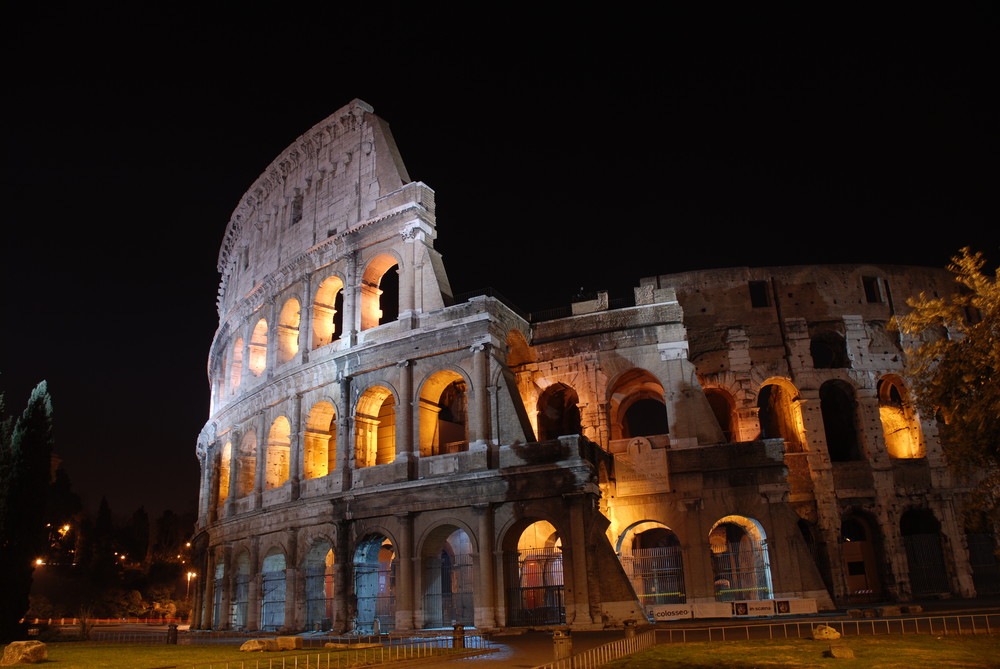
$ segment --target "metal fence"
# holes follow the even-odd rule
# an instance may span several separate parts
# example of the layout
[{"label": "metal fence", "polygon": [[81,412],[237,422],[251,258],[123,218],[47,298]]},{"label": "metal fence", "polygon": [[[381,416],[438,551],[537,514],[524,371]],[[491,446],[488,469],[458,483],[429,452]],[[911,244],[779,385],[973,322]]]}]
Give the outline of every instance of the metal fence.
[{"label": "metal fence", "polygon": [[657,644],[696,642],[759,640],[796,638],[811,638],[814,626],[823,625],[831,627],[844,636],[865,636],[903,634],[991,634],[1000,633],[1000,613],[956,614],[921,617],[837,620],[798,621],[702,627],[654,629]]},{"label": "metal fence", "polygon": [[820,620],[740,625],[732,624],[705,627],[673,628],[659,627],[564,658],[538,666],[533,669],[595,669],[614,660],[660,645],[694,642],[717,642],[801,638],[811,638],[814,626],[825,625],[835,628],[842,636],[860,636],[918,634],[939,635],[964,634],[1000,634],[1000,613],[984,614],[957,614],[911,618],[855,619],[844,621]]},{"label": "metal fence", "polygon": [[497,649],[495,645],[481,635],[433,636],[413,638],[382,639],[381,643],[353,643],[357,648],[340,648],[308,653],[293,654],[286,651],[278,657],[258,657],[242,660],[186,665],[177,665],[178,669],[332,669],[394,663],[436,657],[444,659],[491,652]]}]

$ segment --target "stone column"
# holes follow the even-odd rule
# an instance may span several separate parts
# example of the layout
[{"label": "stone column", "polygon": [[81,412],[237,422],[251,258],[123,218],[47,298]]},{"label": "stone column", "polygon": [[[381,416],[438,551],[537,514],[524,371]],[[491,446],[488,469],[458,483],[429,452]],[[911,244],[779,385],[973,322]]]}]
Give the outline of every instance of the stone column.
[{"label": "stone column", "polygon": [[398,573],[396,583],[396,611],[395,618],[397,631],[413,630],[414,589],[415,585],[414,572],[414,564],[418,557],[414,555],[413,536],[413,515],[409,512],[402,512],[395,514],[399,524],[399,545],[397,549]]},{"label": "stone column", "polygon": [[306,274],[302,280],[302,292],[300,295],[300,313],[299,336],[301,362],[304,364],[308,362],[312,346],[313,337],[312,333],[313,329],[313,302],[311,297],[312,291],[312,274]]},{"label": "stone column", "polygon": [[300,483],[304,477],[303,469],[304,423],[302,416],[302,398],[301,393],[297,393],[292,400],[292,409],[290,419],[289,472],[290,496],[292,500],[298,499],[300,494]]},{"label": "stone column", "polygon": [[352,347],[356,345],[360,326],[361,314],[358,301],[360,288],[357,272],[357,251],[350,253],[347,258],[345,274],[345,284],[343,288],[343,305],[344,313],[342,319],[344,332],[341,338],[346,346]]},{"label": "stone column", "polygon": [[340,395],[340,409],[336,418],[337,422],[336,440],[337,444],[336,466],[340,473],[343,491],[349,490],[352,486],[352,471],[354,464],[354,436],[353,402],[351,386],[352,378],[346,375],[341,378],[339,383]]},{"label": "stone column", "polygon": [[[220,605],[219,620],[214,620],[214,614],[212,623],[213,629],[226,630],[231,628],[232,615],[231,611],[232,595],[232,591],[234,580],[232,554],[231,547],[227,545],[223,549],[222,556],[223,566],[222,593]],[[214,573],[205,577],[214,579]],[[214,597],[213,595],[212,605],[214,608]]]},{"label": "stone column", "polygon": [[[350,580],[352,572],[351,565],[353,561],[350,551],[350,535],[351,521],[346,519],[338,519],[336,526],[336,535],[334,541],[334,607],[332,625],[333,629],[343,632],[349,632],[356,613],[356,600]],[[353,601],[354,605],[348,605]]]},{"label": "stone column", "polygon": [[260,623],[262,583],[262,574],[260,570],[260,562],[258,542],[255,537],[250,548],[250,567],[246,623],[246,629],[252,631],[260,629]]},{"label": "stone column", "polygon": [[479,575],[478,586],[474,594],[475,606],[474,622],[477,627],[486,628],[492,628],[498,626],[496,617],[495,570],[494,553],[495,549],[494,528],[494,511],[491,503],[481,503],[473,505],[478,517],[478,569]]},{"label": "stone column", "polygon": [[407,478],[413,480],[417,478],[417,459],[419,452],[418,439],[414,439],[415,429],[415,412],[414,407],[418,400],[414,397],[413,386],[413,363],[407,359],[397,363],[400,393],[399,404],[400,410],[397,419],[396,450],[396,462],[405,463],[407,471]]},{"label": "stone column", "polygon": [[266,465],[269,437],[269,432],[264,412],[259,412],[256,417],[256,431],[257,435],[256,446],[256,456],[253,498],[252,509],[258,509],[262,508],[262,497],[265,484],[266,473],[267,469]]},{"label": "stone column", "polygon": [[486,343],[479,343],[470,348],[473,358],[473,386],[470,390],[469,405],[472,410],[468,427],[469,431],[470,450],[479,450],[488,448],[492,437],[491,430],[491,420],[489,382],[490,362],[490,345]]},{"label": "stone column", "polygon": [[567,507],[567,518],[569,522],[568,537],[563,538],[564,566],[567,562],[566,547],[570,546],[568,567],[563,580],[566,585],[566,623],[579,625],[593,623],[590,609],[589,554],[586,538],[586,523],[584,505],[589,502],[589,495],[585,493],[570,493],[562,495]]},{"label": "stone column", "polygon": [[229,517],[233,515],[235,511],[235,502],[239,479],[239,456],[240,440],[242,436],[242,431],[237,427],[233,427],[230,431],[230,447],[229,480],[228,493],[224,503],[224,516]]}]

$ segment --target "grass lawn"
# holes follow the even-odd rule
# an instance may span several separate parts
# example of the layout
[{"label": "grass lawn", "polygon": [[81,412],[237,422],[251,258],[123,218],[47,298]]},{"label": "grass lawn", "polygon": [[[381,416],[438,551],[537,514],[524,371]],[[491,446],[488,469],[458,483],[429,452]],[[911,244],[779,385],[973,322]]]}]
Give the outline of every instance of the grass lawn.
[{"label": "grass lawn", "polygon": [[[609,669],[762,669],[766,668],[825,669],[953,669],[957,668],[1000,669],[1000,635],[957,636],[907,635],[903,636],[858,636],[844,637],[834,642],[796,639],[662,645],[604,665]],[[853,650],[856,659],[832,658],[824,655],[833,643]]]},{"label": "grass lawn", "polygon": [[[322,659],[322,666],[326,668],[328,655],[330,666],[340,666],[345,667],[358,660],[360,651],[339,651],[328,649],[308,649],[293,651],[266,652],[240,652],[237,646],[220,645],[114,644],[86,642],[56,642],[47,644],[48,661],[39,665],[16,665],[50,667],[54,669],[146,669],[189,668],[195,665],[199,669],[225,669],[227,662],[231,663],[229,669],[266,669],[272,666],[280,668],[283,659],[288,667],[317,667],[317,655]],[[378,649],[366,652],[366,663],[378,663]],[[435,649],[438,654],[450,653],[449,649]],[[307,658],[311,661],[309,665],[305,664]],[[298,665],[293,663],[298,657]]]}]

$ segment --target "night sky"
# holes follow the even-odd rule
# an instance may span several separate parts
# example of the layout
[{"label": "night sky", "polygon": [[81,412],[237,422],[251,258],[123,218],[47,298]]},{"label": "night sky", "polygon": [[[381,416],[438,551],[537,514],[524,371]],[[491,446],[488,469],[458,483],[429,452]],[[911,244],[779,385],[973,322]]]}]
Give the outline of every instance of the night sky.
[{"label": "night sky", "polygon": [[873,262],[941,267],[965,244],[998,260],[998,6],[994,3],[899,4],[843,3],[628,3],[584,11],[577,3],[377,3],[377,8],[234,2],[232,15],[182,4],[135,3],[112,11],[85,5],[6,7],[4,25],[3,223],[0,382],[9,410],[20,412],[33,385],[47,379],[55,406],[57,449],[75,489],[93,511],[103,494],[116,514],[194,510],[199,490],[195,440],[208,415],[207,354],[216,325],[217,255],[232,210],[256,178],[298,136],[356,97],[366,101],[390,124],[411,177],[435,189],[440,249],[455,293],[491,286],[528,311],[566,305],[577,289],[623,291],[650,275],[713,267]]}]

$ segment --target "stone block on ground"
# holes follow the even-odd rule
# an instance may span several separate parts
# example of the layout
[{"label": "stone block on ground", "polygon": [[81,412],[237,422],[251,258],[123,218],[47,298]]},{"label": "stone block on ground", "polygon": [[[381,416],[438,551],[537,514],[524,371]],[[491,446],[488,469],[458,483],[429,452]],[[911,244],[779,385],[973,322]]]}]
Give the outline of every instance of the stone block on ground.
[{"label": "stone block on ground", "polygon": [[825,656],[833,658],[844,659],[854,659],[855,655],[852,649],[842,644],[831,644],[830,648],[824,653]]},{"label": "stone block on ground", "polygon": [[45,643],[37,641],[14,641],[7,645],[4,651],[2,659],[0,659],[0,666],[6,666],[18,664],[32,664],[48,661],[47,648]]},{"label": "stone block on ground", "polygon": [[900,606],[896,605],[886,605],[878,608],[878,612],[879,616],[883,617],[896,616],[901,615],[901,610]]},{"label": "stone block on ground", "polygon": [[303,641],[301,637],[293,636],[281,636],[277,637],[278,650],[297,650],[303,648]]},{"label": "stone block on ground", "polygon": [[910,614],[918,614],[923,612],[923,607],[920,605],[908,605],[902,608],[904,612]]},{"label": "stone block on ground", "polygon": [[279,650],[277,639],[252,639],[245,642],[240,646],[240,651],[249,652],[272,652]]},{"label": "stone block on ground", "polygon": [[849,609],[847,612],[848,617],[853,618],[863,618],[863,611],[860,609]]},{"label": "stone block on ground", "polygon": [[835,629],[827,625],[818,625],[812,628],[812,638],[815,640],[832,640],[839,639],[842,635]]}]

